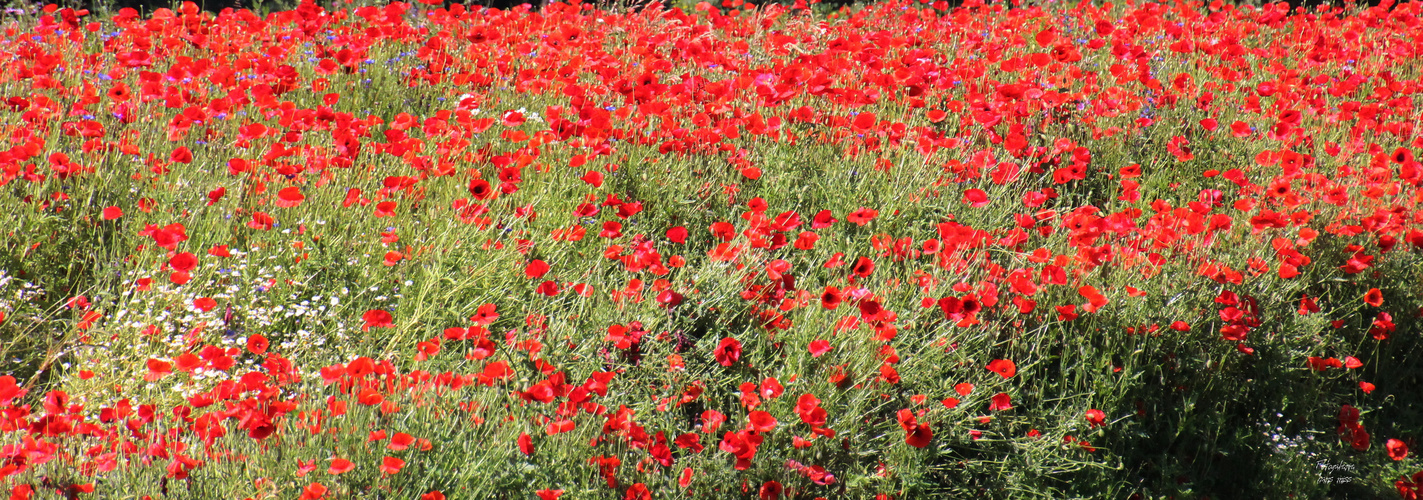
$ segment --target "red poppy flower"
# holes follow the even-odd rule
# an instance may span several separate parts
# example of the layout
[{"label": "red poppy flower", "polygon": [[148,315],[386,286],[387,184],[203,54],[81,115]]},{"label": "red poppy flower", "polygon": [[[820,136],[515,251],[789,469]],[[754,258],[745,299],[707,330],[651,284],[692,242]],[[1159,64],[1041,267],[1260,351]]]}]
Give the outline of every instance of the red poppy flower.
[{"label": "red poppy flower", "polygon": [[546,434],[550,436],[572,431],[576,428],[576,423],[571,420],[562,419],[558,420],[550,420],[545,429]]},{"label": "red poppy flower", "polygon": [[754,431],[742,430],[741,431],[725,433],[723,441],[719,445],[719,449],[733,455],[737,460],[734,466],[735,470],[745,470],[750,468],[750,463],[756,454],[759,446],[764,441],[764,437]]},{"label": "red poppy flower", "polygon": [[819,234],[809,231],[802,231],[797,237],[793,245],[797,250],[810,250],[814,249],[816,243],[820,238]]},{"label": "red poppy flower", "polygon": [[1396,330],[1396,325],[1392,320],[1392,315],[1387,312],[1381,312],[1372,320],[1369,332],[1370,336],[1377,340],[1385,340],[1389,338],[1390,334]]},{"label": "red poppy flower", "polygon": [[866,225],[878,216],[878,211],[870,208],[862,207],[847,216],[847,221],[854,223],[860,226],[864,226]]},{"label": "red poppy flower", "polygon": [[933,434],[931,428],[927,423],[919,422],[913,411],[908,409],[902,409],[897,412],[897,421],[906,433],[905,439],[907,444],[916,448],[923,448],[927,446],[932,439]]},{"label": "red poppy flower", "polygon": [[758,432],[768,432],[774,429],[778,423],[776,419],[769,413],[764,411],[757,410],[749,412],[748,421],[748,429]]},{"label": "red poppy flower", "polygon": [[262,355],[266,353],[269,346],[269,341],[263,336],[259,334],[253,334],[247,338],[246,348],[255,355]]},{"label": "red poppy flower", "polygon": [[652,500],[652,494],[646,485],[642,483],[634,483],[626,492],[623,500]]},{"label": "red poppy flower", "polygon": [[880,373],[879,381],[880,380],[884,381],[890,384],[897,384],[902,380],[895,368],[889,363],[883,363],[879,369]]},{"label": "red poppy flower", "polygon": [[123,214],[122,210],[116,206],[110,206],[103,209],[102,214],[103,220],[113,220],[121,218]]},{"label": "red poppy flower", "polygon": [[524,272],[527,277],[533,279],[541,278],[550,270],[550,266],[542,260],[538,260],[537,259],[529,262],[526,266]]},{"label": "red poppy flower", "polygon": [[525,117],[521,112],[510,110],[512,111],[506,111],[502,116],[502,125],[506,127],[516,127],[525,122]]},{"label": "red poppy flower", "polygon": [[405,461],[399,458],[387,456],[383,458],[382,463],[379,469],[382,474],[391,475],[398,473],[405,466]]},{"label": "red poppy flower", "polygon": [[1402,461],[1408,456],[1408,447],[1403,441],[1396,439],[1388,439],[1386,442],[1385,447],[1390,458],[1396,461]]},{"label": "red poppy flower", "polygon": [[964,203],[969,204],[971,207],[976,208],[982,207],[988,205],[990,201],[986,192],[981,189],[973,188],[965,191],[963,198]]},{"label": "red poppy flower", "polygon": [[477,325],[487,327],[500,317],[497,311],[497,305],[492,303],[487,303],[481,305],[477,310],[474,316],[470,317],[469,320]]},{"label": "red poppy flower", "polygon": [[619,221],[609,221],[605,221],[602,225],[602,229],[599,234],[599,237],[608,238],[621,238],[623,226]]},{"label": "red poppy flower", "polygon": [[468,189],[472,196],[478,200],[487,200],[492,198],[497,195],[497,191],[493,189],[492,185],[487,180],[476,178],[470,182]]},{"label": "red poppy flower", "polygon": [[196,268],[198,264],[198,260],[194,254],[187,252],[182,252],[176,254],[169,259],[169,264],[175,271],[182,272],[189,272]]},{"label": "red poppy flower", "polygon": [[150,382],[158,380],[172,373],[172,363],[154,359],[148,359],[146,365],[148,370],[143,379]]},{"label": "red poppy flower", "polygon": [[495,381],[511,379],[515,374],[506,361],[497,361],[486,365],[484,369],[477,377],[483,385],[492,386]]},{"label": "red poppy flower", "polygon": [[738,361],[742,352],[742,346],[740,342],[733,338],[723,338],[714,350],[714,357],[718,363],[724,366],[729,367]]},{"label": "red poppy flower", "polygon": [[702,432],[709,434],[715,434],[723,422],[725,422],[725,416],[716,410],[706,410],[701,414],[702,426]]},{"label": "red poppy flower", "polygon": [[534,454],[535,450],[533,445],[531,436],[527,433],[521,433],[517,440],[517,445],[520,452],[526,456],[530,456]]},{"label": "red poppy flower", "polygon": [[735,226],[728,222],[721,221],[711,223],[709,229],[713,236],[719,240],[724,241],[730,241],[736,237],[736,233]]},{"label": "red poppy flower", "polygon": [[271,230],[275,225],[275,219],[269,215],[262,212],[254,212],[251,217],[251,219],[247,224],[248,227],[253,229],[266,231],[267,230]]},{"label": "red poppy flower", "polygon": [[395,217],[395,211],[398,205],[396,201],[385,201],[383,202],[377,203],[374,215],[376,218]]},{"label": "red poppy flower", "polygon": [[557,295],[560,291],[560,287],[557,282],[551,281],[544,281],[536,288],[535,292],[541,295],[552,297]]},{"label": "red poppy flower", "polygon": [[1099,427],[1105,425],[1105,414],[1103,411],[1096,409],[1090,409],[1085,414],[1085,418],[1092,427]]},{"label": "red poppy flower", "polygon": [[933,437],[932,429],[928,423],[918,423],[912,428],[906,431],[906,435],[905,440],[907,444],[916,448],[924,448],[929,444]]},{"label": "red poppy flower", "polygon": [[390,438],[390,441],[387,446],[387,449],[394,451],[401,451],[409,448],[410,445],[415,442],[415,438],[408,434],[402,432],[398,432]]},{"label": "red poppy flower", "polygon": [[381,393],[375,389],[371,388],[366,388],[357,394],[357,402],[366,406],[375,406],[383,403],[385,399]]},{"label": "red poppy flower", "polygon": [[674,440],[674,444],[679,448],[691,450],[694,453],[700,453],[704,448],[699,434],[691,433],[685,433],[680,435]]},{"label": "red poppy flower", "polygon": [[677,226],[667,230],[666,237],[671,241],[680,244],[684,244],[688,236],[688,232],[686,228],[682,226]]},{"label": "red poppy flower", "polygon": [[355,468],[355,464],[350,461],[342,458],[337,458],[332,460],[332,462],[327,472],[332,475],[340,475],[349,472]]},{"label": "red poppy flower", "polygon": [[1088,304],[1082,306],[1085,311],[1092,314],[1110,302],[1109,300],[1094,287],[1090,286],[1083,286],[1078,289],[1079,294],[1088,300]]},{"label": "red poppy flower", "polygon": [[852,122],[852,128],[859,132],[865,132],[874,127],[877,121],[877,117],[874,113],[868,112],[859,112],[854,118]]},{"label": "red poppy flower", "polygon": [[842,295],[839,288],[832,286],[827,286],[823,293],[821,295],[821,303],[823,308],[829,310],[837,309],[842,300]]},{"label": "red poppy flower", "polygon": [[315,460],[305,461],[298,459],[296,461],[297,465],[296,472],[297,477],[304,477],[312,471],[316,470],[317,466]]},{"label": "red poppy flower", "polygon": [[784,388],[780,382],[775,377],[768,377],[762,381],[760,389],[757,393],[762,397],[768,399],[776,398],[783,394]]},{"label": "red poppy flower", "polygon": [[361,197],[362,191],[356,188],[349,188],[342,204],[342,208],[348,208],[359,202],[364,206],[368,202]]},{"label": "red poppy flower", "polygon": [[749,410],[755,408],[762,403],[757,393],[755,384],[748,382],[744,382],[739,385],[739,392],[742,405]]},{"label": "red poppy flower", "polygon": [[833,348],[827,340],[819,339],[810,342],[808,347],[809,351],[812,356],[817,358],[832,350]]},{"label": "red poppy flower", "polygon": [[1366,292],[1363,297],[1364,302],[1369,305],[1375,307],[1381,307],[1383,300],[1382,292],[1377,288],[1372,288]]},{"label": "red poppy flower", "polygon": [[866,257],[859,257],[852,269],[852,273],[860,277],[867,277],[874,271],[875,267],[874,261]]},{"label": "red poppy flower", "polygon": [[1329,368],[1341,368],[1343,365],[1341,361],[1334,357],[1324,358],[1311,356],[1307,359],[1307,363],[1314,371],[1323,371]]},{"label": "red poppy flower", "polygon": [[989,363],[986,367],[989,371],[995,372],[1005,379],[1013,377],[1016,373],[1016,365],[1012,360],[998,359]]},{"label": "red poppy flower", "polygon": [[992,400],[989,409],[992,411],[996,411],[1007,410],[1013,408],[1011,401],[1011,397],[1005,393],[998,393],[992,397]]},{"label": "red poppy flower", "polygon": [[185,146],[181,146],[170,153],[170,161],[176,163],[187,164],[191,163],[194,157],[191,151]]},{"label": "red poppy flower", "polygon": [[300,205],[305,200],[305,196],[301,192],[300,188],[294,186],[284,188],[278,191],[276,205],[283,208],[292,208]]},{"label": "red poppy flower", "polygon": [[595,171],[589,171],[580,179],[595,188],[600,188],[603,184],[604,180],[604,176],[601,172]]},{"label": "red poppy flower", "polygon": [[323,498],[328,490],[328,488],[319,483],[312,483],[304,488],[299,500],[319,500]]},{"label": "red poppy flower", "polygon": [[784,489],[783,485],[779,482],[773,480],[764,482],[758,491],[758,500],[776,500],[780,499]]},{"label": "red poppy flower", "polygon": [[372,309],[363,314],[362,319],[364,320],[363,331],[369,331],[370,328],[384,328],[393,327],[393,316],[387,311],[376,309]]},{"label": "red poppy flower", "polygon": [[0,376],[0,406],[8,405],[14,400],[25,395],[28,391],[20,387],[13,376],[8,375]]},{"label": "red poppy flower", "polygon": [[382,262],[384,266],[391,267],[398,265],[400,261],[404,260],[404,255],[399,252],[391,251],[385,254]]}]

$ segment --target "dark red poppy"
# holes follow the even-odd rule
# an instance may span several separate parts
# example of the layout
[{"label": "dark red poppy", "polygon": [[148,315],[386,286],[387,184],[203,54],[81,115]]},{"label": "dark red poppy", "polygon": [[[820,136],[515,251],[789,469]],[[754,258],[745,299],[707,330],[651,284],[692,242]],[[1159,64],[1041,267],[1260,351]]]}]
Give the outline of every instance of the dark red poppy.
[{"label": "dark red poppy", "polygon": [[740,342],[733,338],[723,338],[718,344],[713,353],[717,362],[726,367],[730,367],[740,359],[742,351],[742,346]]},{"label": "dark red poppy", "polygon": [[867,277],[874,271],[875,267],[874,261],[866,257],[859,257],[851,269],[853,274],[860,277]]}]

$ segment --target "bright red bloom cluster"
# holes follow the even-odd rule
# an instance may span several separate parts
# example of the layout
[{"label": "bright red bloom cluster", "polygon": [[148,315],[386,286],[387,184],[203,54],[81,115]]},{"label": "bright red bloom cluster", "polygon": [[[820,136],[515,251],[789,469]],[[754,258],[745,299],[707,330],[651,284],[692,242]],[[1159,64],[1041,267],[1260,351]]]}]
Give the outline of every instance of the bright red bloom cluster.
[{"label": "bright red bloom cluster", "polygon": [[[674,488],[731,496],[737,485],[693,480],[699,473],[741,478],[743,496],[804,498],[856,487],[850,495],[890,495],[907,466],[939,471],[966,446],[993,460],[1025,450],[1070,466],[1123,450],[1162,421],[1156,411],[1195,412],[1195,396],[1244,379],[1315,390],[1307,400],[1279,399],[1299,422],[1331,421],[1344,447],[1377,459],[1379,470],[1407,461],[1409,436],[1390,437],[1376,450],[1361,412],[1407,394],[1406,381],[1365,381],[1404,367],[1419,332],[1418,252],[1423,248],[1423,130],[1419,130],[1419,3],[1350,10],[1190,3],[1027,7],[887,1],[822,22],[807,7],[726,2],[615,13],[577,2],[506,11],[424,1],[328,11],[312,2],[264,17],[243,9],[204,14],[191,2],[144,17],[126,8],[109,18],[51,5],[0,37],[4,89],[0,184],[28,227],[60,220],[115,267],[122,290],[67,291],[31,323],[57,326],[68,344],[45,355],[38,373],[71,355],[78,374],[43,387],[0,375],[0,471],[17,499],[39,492],[118,494],[98,478],[164,477],[161,494],[180,480],[219,478],[277,447],[297,450],[241,488],[311,499],[370,494],[441,499],[418,478],[443,472],[460,444],[479,445],[510,478],[535,468],[568,483],[540,485],[539,498],[557,498],[584,475],[625,498],[645,499]],[[43,225],[3,241],[21,259],[66,233]],[[1420,495],[1416,473],[1393,484],[1406,499]],[[51,472],[60,463],[78,472],[72,482]],[[85,349],[111,349],[116,365]],[[264,323],[238,319],[261,308]]]}]

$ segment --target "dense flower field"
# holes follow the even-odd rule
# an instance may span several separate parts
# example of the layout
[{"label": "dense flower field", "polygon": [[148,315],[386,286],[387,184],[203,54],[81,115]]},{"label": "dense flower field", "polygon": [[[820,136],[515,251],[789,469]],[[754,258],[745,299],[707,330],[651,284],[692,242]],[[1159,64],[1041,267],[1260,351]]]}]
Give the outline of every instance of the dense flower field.
[{"label": "dense flower field", "polygon": [[1422,22],[1419,3],[1311,10],[1195,2],[1025,6],[882,3],[814,15],[807,7],[724,3],[615,12],[573,2],[510,11],[423,4],[299,8],[262,17],[245,10],[208,14],[189,3],[142,18],[129,9],[107,16],[51,6],[2,18],[0,85],[0,350],[0,476],[9,498],[893,498],[1366,498],[1423,495],[1418,439],[1423,435],[1423,257]]}]

